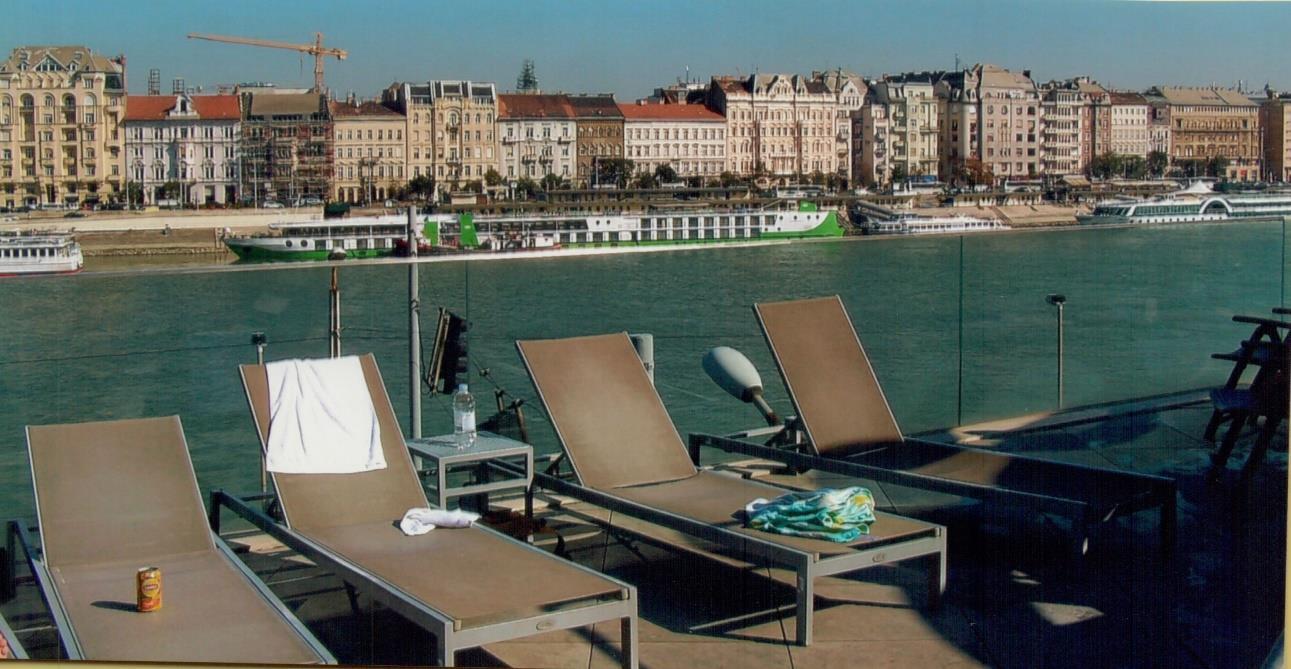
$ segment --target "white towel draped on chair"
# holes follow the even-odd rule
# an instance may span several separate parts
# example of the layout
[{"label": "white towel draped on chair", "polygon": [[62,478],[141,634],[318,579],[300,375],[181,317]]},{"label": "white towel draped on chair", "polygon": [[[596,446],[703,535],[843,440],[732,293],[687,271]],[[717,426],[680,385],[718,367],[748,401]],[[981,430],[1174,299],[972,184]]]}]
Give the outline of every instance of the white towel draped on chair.
[{"label": "white towel draped on chair", "polygon": [[266,457],[268,471],[280,473],[353,473],[386,468],[377,419],[359,358],[350,356],[335,359],[289,360],[266,364],[270,405],[270,423]]}]

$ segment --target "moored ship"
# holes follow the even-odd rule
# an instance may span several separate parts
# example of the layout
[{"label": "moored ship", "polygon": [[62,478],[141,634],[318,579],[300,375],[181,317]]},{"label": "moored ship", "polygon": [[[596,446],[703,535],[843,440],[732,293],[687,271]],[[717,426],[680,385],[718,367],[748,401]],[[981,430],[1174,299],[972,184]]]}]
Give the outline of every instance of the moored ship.
[{"label": "moored ship", "polygon": [[964,215],[936,217],[905,215],[889,221],[872,220],[864,226],[865,234],[884,235],[950,234],[1003,230],[1009,229],[1008,225],[993,219],[978,218]]},{"label": "moored ship", "polygon": [[0,277],[11,276],[26,276],[75,273],[83,269],[83,253],[70,234],[51,232],[31,231],[27,232],[0,233]]},{"label": "moored ship", "polygon": [[1275,194],[1219,195],[1191,198],[1175,196],[1160,199],[1115,201],[1097,205],[1092,213],[1076,215],[1080,224],[1158,224],[1269,220],[1291,216],[1291,194],[1277,193]]},{"label": "moored ship", "polygon": [[[419,249],[434,251],[484,252],[752,242],[843,236],[843,230],[835,211],[821,211],[810,202],[800,202],[796,210],[685,210],[612,215],[586,215],[475,216],[469,213],[421,215],[416,233]],[[400,216],[270,226],[270,235],[228,238],[225,244],[242,259],[327,259],[380,257],[400,250],[407,237],[407,220]]]}]

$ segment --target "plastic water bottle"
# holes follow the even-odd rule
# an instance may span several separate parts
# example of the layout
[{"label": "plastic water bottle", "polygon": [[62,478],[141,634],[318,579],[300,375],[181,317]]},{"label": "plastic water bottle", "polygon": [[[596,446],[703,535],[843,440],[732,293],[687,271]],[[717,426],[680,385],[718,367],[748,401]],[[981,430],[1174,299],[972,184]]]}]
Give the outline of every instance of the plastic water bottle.
[{"label": "plastic water bottle", "polygon": [[475,405],[475,401],[466,384],[459,385],[453,397],[454,432],[456,447],[460,450],[468,448],[475,444],[477,437]]}]

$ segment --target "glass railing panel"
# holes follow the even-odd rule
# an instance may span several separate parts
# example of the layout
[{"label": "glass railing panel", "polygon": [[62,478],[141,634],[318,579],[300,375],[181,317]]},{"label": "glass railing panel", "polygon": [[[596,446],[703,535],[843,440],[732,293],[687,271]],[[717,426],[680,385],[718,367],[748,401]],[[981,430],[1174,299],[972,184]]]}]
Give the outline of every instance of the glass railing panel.
[{"label": "glass railing panel", "polygon": [[1051,410],[1058,406],[1058,308],[1045,300],[1050,293],[1064,295],[1063,405],[1070,407],[1214,386],[1222,382],[1230,366],[1210,359],[1210,353],[1233,349],[1249,329],[1230,322],[1234,313],[1265,315],[1282,300],[1282,223],[1263,222],[1012,233],[965,238],[965,338],[964,421],[969,422]]},{"label": "glass railing panel", "polygon": [[558,258],[471,261],[468,268],[469,315],[474,325],[470,349],[477,364],[490,370],[493,381],[518,397],[526,397],[533,436],[543,450],[555,447],[514,347],[515,339],[564,337],[622,331],[654,335],[656,386],[680,432],[727,432],[759,426],[761,419],[754,409],[725,394],[701,370],[702,355],[715,345],[731,346],[743,352],[759,370],[771,405],[784,415],[793,410],[751,309],[753,303],[840,294],[874,360],[900,423],[910,431],[945,425],[954,420],[958,278],[958,246],[947,239],[879,240],[872,239]]}]

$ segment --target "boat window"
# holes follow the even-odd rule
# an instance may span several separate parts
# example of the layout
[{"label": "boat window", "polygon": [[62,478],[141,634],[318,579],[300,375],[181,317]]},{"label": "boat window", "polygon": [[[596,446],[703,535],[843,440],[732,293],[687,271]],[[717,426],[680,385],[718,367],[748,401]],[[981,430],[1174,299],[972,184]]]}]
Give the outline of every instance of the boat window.
[{"label": "boat window", "polygon": [[301,240],[300,244],[302,248],[308,247],[309,245],[309,240],[305,239],[307,240]]},{"label": "boat window", "polygon": [[293,247],[293,243],[290,239],[285,242],[285,246],[288,248],[292,248]]}]

